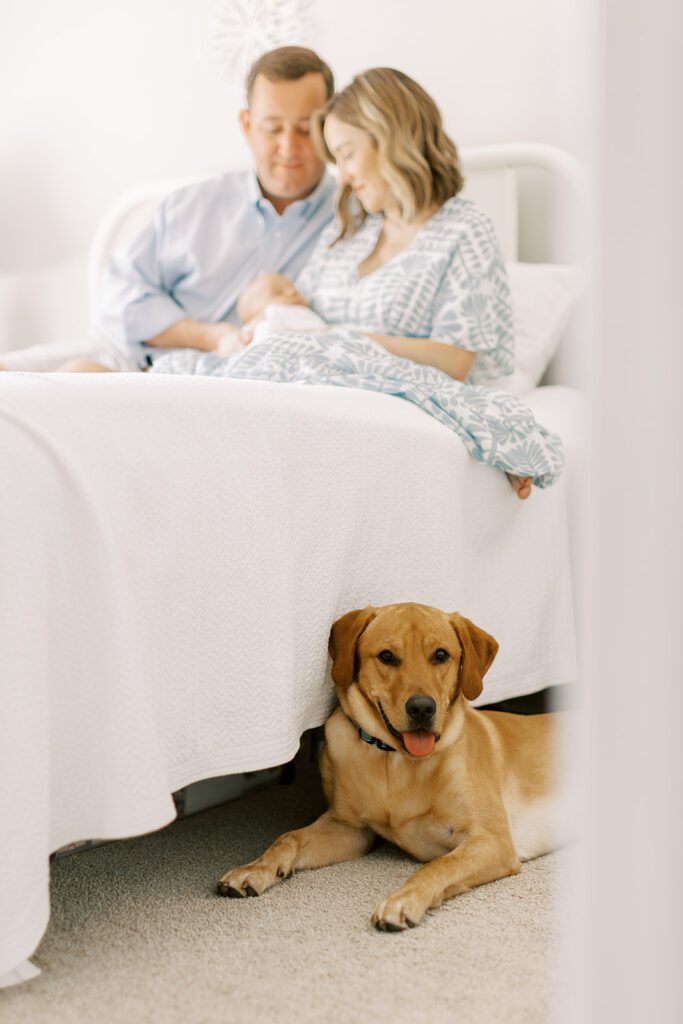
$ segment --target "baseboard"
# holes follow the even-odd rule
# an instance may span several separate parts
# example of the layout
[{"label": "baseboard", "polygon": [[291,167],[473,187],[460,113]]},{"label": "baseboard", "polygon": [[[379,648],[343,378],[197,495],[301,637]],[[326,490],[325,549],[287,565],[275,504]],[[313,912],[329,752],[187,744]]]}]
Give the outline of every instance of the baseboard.
[{"label": "baseboard", "polygon": [[481,706],[477,710],[491,710],[526,715],[547,713],[556,711],[573,710],[576,706],[576,687],[570,684],[561,686],[549,687],[534,693],[519,697],[511,698],[499,702]]}]

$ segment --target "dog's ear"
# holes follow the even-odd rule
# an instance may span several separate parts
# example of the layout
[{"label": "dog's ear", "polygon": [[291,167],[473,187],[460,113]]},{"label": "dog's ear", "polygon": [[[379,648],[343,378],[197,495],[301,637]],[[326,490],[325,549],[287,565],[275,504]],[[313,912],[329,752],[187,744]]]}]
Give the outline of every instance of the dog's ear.
[{"label": "dog's ear", "polygon": [[449,620],[458,637],[462,651],[460,669],[460,683],[463,694],[469,700],[473,700],[480,695],[483,689],[483,678],[493,661],[498,650],[498,643],[493,637],[468,619],[456,612],[448,616]]},{"label": "dog's ear", "polygon": [[357,674],[358,668],[356,650],[358,639],[369,623],[376,616],[374,607],[369,607],[348,612],[333,623],[329,639],[329,652],[332,658],[332,677],[336,685],[343,688],[349,687]]}]

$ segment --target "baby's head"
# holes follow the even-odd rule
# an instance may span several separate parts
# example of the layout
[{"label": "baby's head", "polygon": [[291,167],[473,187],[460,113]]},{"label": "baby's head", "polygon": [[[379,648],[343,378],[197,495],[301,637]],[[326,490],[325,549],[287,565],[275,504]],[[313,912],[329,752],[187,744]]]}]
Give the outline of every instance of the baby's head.
[{"label": "baby's head", "polygon": [[237,306],[237,312],[242,322],[246,323],[263,314],[267,305],[271,303],[277,303],[307,305],[306,300],[294,287],[290,280],[286,276],[279,274],[261,274],[252,281],[240,295]]}]

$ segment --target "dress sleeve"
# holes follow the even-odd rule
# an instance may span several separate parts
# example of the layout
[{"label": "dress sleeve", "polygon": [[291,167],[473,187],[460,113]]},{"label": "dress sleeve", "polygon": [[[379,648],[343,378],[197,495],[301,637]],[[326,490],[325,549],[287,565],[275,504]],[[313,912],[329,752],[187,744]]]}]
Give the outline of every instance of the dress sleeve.
[{"label": "dress sleeve", "polygon": [[507,274],[492,222],[479,210],[477,215],[458,225],[458,236],[435,297],[433,319],[429,337],[474,352],[496,353],[500,373],[512,372],[514,361],[514,347],[511,300]]},{"label": "dress sleeve", "polygon": [[167,204],[163,201],[157,209],[153,221],[124,249],[112,258],[103,276],[100,288],[96,324],[99,333],[128,356],[142,354],[142,344],[185,316],[184,310],[173,298],[164,279],[164,244],[167,225]]}]

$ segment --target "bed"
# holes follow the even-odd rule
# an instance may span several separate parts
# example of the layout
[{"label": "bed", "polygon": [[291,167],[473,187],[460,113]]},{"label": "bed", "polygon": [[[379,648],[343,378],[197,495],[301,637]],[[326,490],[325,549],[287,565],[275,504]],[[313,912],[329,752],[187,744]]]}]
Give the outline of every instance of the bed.
[{"label": "bed", "polygon": [[[532,339],[513,385],[545,425],[563,434],[568,467],[559,483],[520,502],[502,473],[474,462],[455,435],[413,405],[386,395],[328,387],[161,375],[54,375],[38,372],[0,374],[0,640],[2,712],[0,726],[0,977],[18,968],[36,950],[49,918],[49,856],[67,843],[132,836],[163,827],[177,816],[173,793],[201,780],[272,768],[293,758],[303,732],[322,724],[334,704],[326,646],[333,619],[356,606],[413,600],[461,611],[497,637],[501,647],[478,703],[489,703],[577,680],[572,589],[585,447],[585,398],[576,386],[578,347],[568,328],[580,288],[576,268],[563,259],[562,216],[550,210],[581,205],[580,171],[570,156],[546,146],[486,147],[463,153],[468,193],[493,215],[511,272],[515,313]],[[90,261],[93,302],[102,266],[113,248],[145,218],[162,193],[179,182],[164,182],[133,191],[106,217],[94,241]],[[55,362],[78,349],[53,351]],[[546,384],[536,385],[542,362]]]}]

